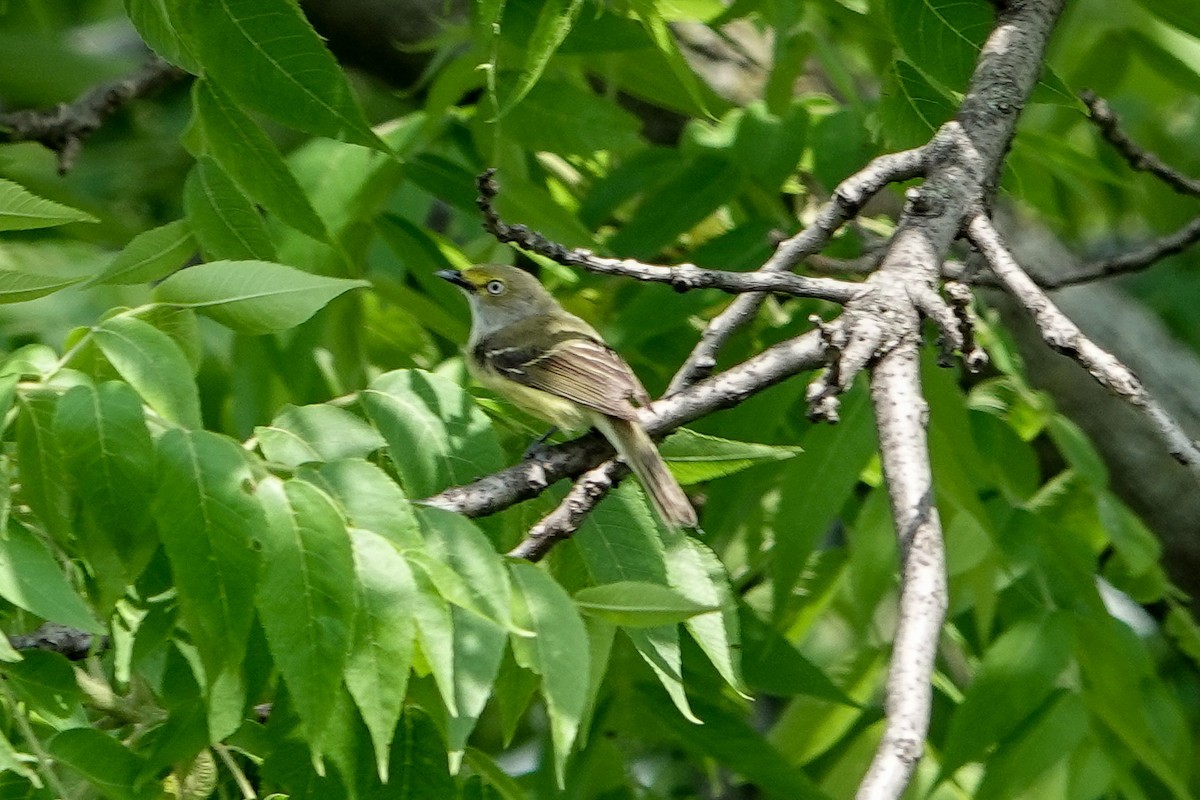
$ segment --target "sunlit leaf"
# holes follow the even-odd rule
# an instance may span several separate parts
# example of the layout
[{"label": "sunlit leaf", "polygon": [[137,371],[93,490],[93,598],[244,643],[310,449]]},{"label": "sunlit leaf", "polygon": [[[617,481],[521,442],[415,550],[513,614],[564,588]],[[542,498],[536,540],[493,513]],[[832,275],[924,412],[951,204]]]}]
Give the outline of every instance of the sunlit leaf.
[{"label": "sunlit leaf", "polygon": [[255,435],[264,454],[270,460],[291,466],[316,461],[332,461],[357,457],[361,458],[384,446],[384,441],[376,430],[359,417],[346,410],[325,404],[316,404],[305,406],[285,406],[269,425],[256,428]]},{"label": "sunlit leaf", "polygon": [[208,81],[199,81],[194,85],[193,100],[200,123],[205,132],[207,151],[241,187],[251,197],[268,211],[304,234],[323,240],[329,238],[324,223],[318,215],[278,150],[264,131],[215,85]]},{"label": "sunlit leaf", "polygon": [[699,483],[732,474],[756,465],[789,459],[801,452],[799,447],[767,445],[749,442],[738,442],[698,433],[687,429],[680,429],[663,441],[660,447],[660,451],[676,478],[684,485]]},{"label": "sunlit leaf", "polygon": [[157,442],[156,472],[159,483],[153,509],[163,547],[171,564],[181,613],[207,669],[215,678],[225,666],[240,663],[254,614],[253,601],[258,582],[260,555],[254,541],[265,535],[266,519],[259,501],[252,494],[252,477],[243,453],[234,441],[208,431],[169,430]]},{"label": "sunlit leaf", "polygon": [[450,485],[464,483],[504,466],[504,457],[490,423],[461,387],[440,376],[416,370],[397,370],[378,377],[361,394],[363,406],[388,443],[392,459],[409,494],[415,497],[426,497]]},{"label": "sunlit leaf", "polygon": [[0,231],[23,230],[56,226],[76,222],[97,222],[92,215],[37,196],[12,181],[0,178]]},{"label": "sunlit leaf", "polygon": [[256,259],[266,261],[275,260],[275,250],[261,214],[214,159],[202,155],[188,177],[184,189],[184,203],[188,222],[207,259]]},{"label": "sunlit leaf", "polygon": [[171,337],[148,323],[130,316],[114,316],[101,323],[92,333],[97,346],[116,370],[141,396],[150,407],[169,421],[190,428],[201,428],[198,392],[187,357]]},{"label": "sunlit leaf", "polygon": [[205,74],[240,103],[292,126],[316,135],[341,138],[369,147],[387,149],[369,127],[344,74],[296,5],[288,0],[186,0],[181,17]]},{"label": "sunlit leaf", "polygon": [[415,629],[412,610],[416,588],[410,569],[391,542],[376,533],[355,529],[350,531],[353,552],[358,606],[353,639],[347,660],[345,674],[346,685],[370,733],[376,756],[376,764],[381,780],[387,778],[390,745],[401,715],[413,653]]},{"label": "sunlit leaf", "polygon": [[514,563],[509,566],[517,589],[516,623],[534,632],[533,640],[518,637],[513,639],[514,652],[525,665],[542,675],[542,693],[546,699],[555,754],[555,771],[559,784],[563,785],[564,766],[579,727],[588,695],[589,650],[587,633],[566,591],[546,573],[533,565]]},{"label": "sunlit leaf", "polygon": [[91,280],[96,283],[131,284],[150,282],[163,278],[183,266],[185,261],[196,251],[197,243],[186,221],[178,220],[138,235],[123,249],[104,271]]},{"label": "sunlit leaf", "polygon": [[330,499],[313,485],[304,481],[269,479],[258,484],[257,496],[265,512],[267,525],[256,533],[262,546],[263,562],[256,603],[272,654],[299,715],[309,732],[308,739],[320,750],[325,718],[329,715],[350,647],[357,609],[355,571],[350,541],[344,521]]},{"label": "sunlit leaf", "polygon": [[268,333],[293,327],[305,321],[335,298],[351,289],[368,285],[365,281],[318,276],[280,264],[261,261],[216,261],[189,268],[173,275],[155,289],[155,296],[160,302],[195,309],[240,332],[254,334]]}]

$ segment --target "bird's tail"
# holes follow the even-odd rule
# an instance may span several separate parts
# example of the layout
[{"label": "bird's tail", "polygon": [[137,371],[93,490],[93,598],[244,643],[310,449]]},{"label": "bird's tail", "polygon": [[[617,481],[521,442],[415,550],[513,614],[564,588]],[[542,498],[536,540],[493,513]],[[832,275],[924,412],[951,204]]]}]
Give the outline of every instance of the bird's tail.
[{"label": "bird's tail", "polygon": [[681,487],[669,470],[652,440],[637,421],[596,415],[595,424],[609,440],[640,480],[657,512],[668,526],[693,528],[698,525],[695,511]]}]

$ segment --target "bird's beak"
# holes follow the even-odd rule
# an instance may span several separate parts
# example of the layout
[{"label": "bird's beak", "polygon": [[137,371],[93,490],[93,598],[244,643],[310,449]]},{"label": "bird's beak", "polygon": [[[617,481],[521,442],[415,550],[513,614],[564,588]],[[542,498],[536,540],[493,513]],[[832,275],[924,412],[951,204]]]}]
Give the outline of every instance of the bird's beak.
[{"label": "bird's beak", "polygon": [[455,269],[443,269],[436,272],[435,275],[469,292],[474,292],[476,287],[467,280],[459,270]]}]

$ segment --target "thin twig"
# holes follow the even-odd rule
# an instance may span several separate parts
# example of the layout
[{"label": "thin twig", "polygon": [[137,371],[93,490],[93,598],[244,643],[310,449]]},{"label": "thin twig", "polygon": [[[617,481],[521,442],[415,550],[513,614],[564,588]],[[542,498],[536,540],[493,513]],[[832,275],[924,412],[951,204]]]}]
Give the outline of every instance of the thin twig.
[{"label": "thin twig", "polygon": [[551,259],[563,265],[581,268],[594,273],[627,277],[646,282],[666,283],[679,292],[709,288],[737,294],[753,292],[775,293],[827,300],[842,303],[849,301],[859,289],[860,284],[827,278],[811,278],[787,274],[764,274],[760,272],[739,272],[705,269],[692,264],[670,266],[652,265],[635,260],[601,257],[584,248],[568,248],[521,224],[509,224],[503,221],[495,210],[493,202],[499,191],[494,169],[488,169],[479,176],[476,183],[479,191],[477,202],[484,218],[484,228],[500,242],[516,244],[525,250]]},{"label": "thin twig", "polygon": [[623,461],[608,459],[577,478],[567,495],[556,508],[531,528],[522,541],[507,554],[510,556],[535,561],[540,560],[559,542],[571,537],[593,509],[631,471]]},{"label": "thin twig", "polygon": [[1164,258],[1182,252],[1200,241],[1200,216],[1178,230],[1153,240],[1132,251],[1108,258],[1089,262],[1070,274],[1036,281],[1044,289],[1052,290],[1089,283],[1102,279],[1135,272],[1148,268]]},{"label": "thin twig", "polygon": [[978,214],[969,222],[968,236],[1008,291],[1020,302],[1033,317],[1045,342],[1053,349],[1077,361],[1102,385],[1143,413],[1167,445],[1170,454],[1200,481],[1200,446],[1187,435],[1177,421],[1153,398],[1133,372],[1114,356],[1093,343],[1049,298],[1019,266],[989,219],[984,214]]},{"label": "thin twig", "polygon": [[47,110],[23,110],[0,114],[0,142],[7,143],[26,141],[38,142],[57,154],[59,174],[64,174],[72,168],[85,140],[103,125],[109,117],[134,100],[151,94],[185,77],[187,73],[153,54],[143,66],[130,75],[104,82],[86,91],[71,103],[64,103]]},{"label": "thin twig", "polygon": [[1155,154],[1135,143],[1124,130],[1119,117],[1104,99],[1089,90],[1081,92],[1080,97],[1090,112],[1090,118],[1104,137],[1128,163],[1132,169],[1152,174],[1178,193],[1193,196],[1200,196],[1200,180],[1189,177],[1171,167]]}]

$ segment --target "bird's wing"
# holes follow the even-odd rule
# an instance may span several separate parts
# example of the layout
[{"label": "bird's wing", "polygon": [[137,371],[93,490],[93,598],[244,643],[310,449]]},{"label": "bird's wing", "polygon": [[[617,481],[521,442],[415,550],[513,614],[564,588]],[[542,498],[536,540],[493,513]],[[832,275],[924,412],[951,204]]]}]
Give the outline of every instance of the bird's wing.
[{"label": "bird's wing", "polygon": [[[639,380],[620,356],[588,329],[561,328],[552,321],[536,317],[511,326],[481,340],[476,347],[475,355],[501,376],[621,419],[633,419],[637,416],[634,403],[647,404],[649,399]],[[532,338],[540,340],[538,345],[528,344]]]}]

